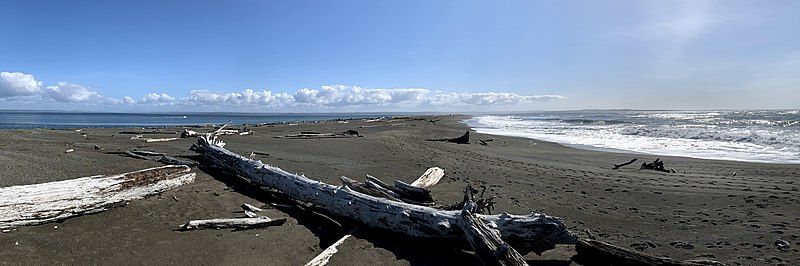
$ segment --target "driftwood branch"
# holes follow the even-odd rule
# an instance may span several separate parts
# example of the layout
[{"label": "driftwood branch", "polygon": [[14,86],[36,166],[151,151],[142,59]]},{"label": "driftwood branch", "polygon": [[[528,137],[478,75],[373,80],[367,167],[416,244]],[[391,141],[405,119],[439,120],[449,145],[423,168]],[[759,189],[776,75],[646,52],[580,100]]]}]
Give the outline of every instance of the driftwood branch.
[{"label": "driftwood branch", "polygon": [[[463,241],[463,232],[455,225],[460,217],[460,211],[448,211],[405,203],[372,196],[356,191],[345,185],[338,187],[291,173],[276,167],[264,164],[260,161],[252,160],[219,147],[222,143],[212,135],[206,135],[198,139],[191,149],[199,153],[209,162],[210,166],[218,167],[248,179],[257,185],[269,187],[280,191],[292,199],[313,204],[331,214],[351,219],[369,227],[421,238]],[[518,215],[477,215],[483,222],[493,225],[501,233],[503,240],[520,252],[534,251],[539,253],[552,248],[557,244],[574,244],[577,240],[576,236],[568,231],[560,218],[553,217],[542,214]]]},{"label": "driftwood branch", "polygon": [[483,220],[477,218],[473,211],[475,207],[475,203],[471,201],[466,201],[464,207],[458,220],[458,224],[464,233],[465,237],[472,247],[476,255],[483,265],[527,265],[522,255],[509,245],[502,240],[499,232],[487,226]]},{"label": "driftwood branch", "polygon": [[165,166],[126,173],[107,176],[93,176],[61,181],[30,185],[16,186],[0,188],[0,228],[5,228],[48,223],[86,214],[101,212],[116,206],[122,205],[128,201],[145,197],[165,191],[194,181],[195,175],[187,166]]},{"label": "driftwood branch", "polygon": [[637,158],[633,158],[633,159],[627,162],[619,164],[614,164],[614,167],[611,169],[618,169],[618,168],[626,166],[631,164],[637,161],[639,159]]},{"label": "driftwood branch", "polygon": [[347,138],[362,137],[357,130],[348,130],[347,131],[336,133],[330,133],[308,132],[302,132],[299,134],[294,134],[282,136],[276,136],[273,138],[292,139],[309,139],[332,138]]},{"label": "driftwood branch", "polygon": [[286,218],[274,219],[274,220],[268,217],[262,216],[261,217],[247,218],[210,219],[208,220],[192,220],[180,226],[179,229],[182,230],[209,229],[222,229],[231,228],[239,230],[261,228],[276,225],[281,225],[286,222]]}]

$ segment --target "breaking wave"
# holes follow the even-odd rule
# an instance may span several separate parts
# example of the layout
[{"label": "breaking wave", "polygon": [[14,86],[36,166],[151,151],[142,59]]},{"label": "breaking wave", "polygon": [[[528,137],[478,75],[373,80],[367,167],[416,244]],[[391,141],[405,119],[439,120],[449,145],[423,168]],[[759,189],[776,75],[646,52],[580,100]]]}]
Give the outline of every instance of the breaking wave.
[{"label": "breaking wave", "polygon": [[548,112],[503,116],[493,115],[477,116],[467,121],[470,126],[480,133],[526,137],[561,143],[655,154],[695,157],[699,158],[781,163],[800,163],[800,112],[793,110],[783,110],[779,111],[764,110],[760,111],[594,111]]}]

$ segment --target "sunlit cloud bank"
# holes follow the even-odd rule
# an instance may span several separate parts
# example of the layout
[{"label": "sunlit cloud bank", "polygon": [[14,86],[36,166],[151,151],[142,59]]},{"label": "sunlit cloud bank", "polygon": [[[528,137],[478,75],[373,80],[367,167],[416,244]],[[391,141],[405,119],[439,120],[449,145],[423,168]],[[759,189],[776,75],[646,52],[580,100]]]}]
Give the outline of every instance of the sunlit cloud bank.
[{"label": "sunlit cloud bank", "polygon": [[270,90],[258,90],[248,89],[232,92],[216,92],[208,90],[193,90],[185,97],[172,96],[162,92],[150,92],[141,97],[127,96],[120,98],[106,97],[91,87],[64,82],[60,82],[42,89],[42,82],[35,79],[33,75],[21,73],[0,72],[0,102],[24,101],[44,104],[51,103],[115,106],[133,108],[143,108],[147,106],[165,106],[173,110],[234,110],[287,111],[361,111],[394,110],[410,111],[441,110],[459,111],[466,107],[497,109],[509,107],[531,107],[533,103],[555,101],[566,97],[558,95],[523,95],[507,92],[445,92],[419,88],[369,88],[342,85],[324,86],[318,89],[304,88],[289,92],[274,92]]}]

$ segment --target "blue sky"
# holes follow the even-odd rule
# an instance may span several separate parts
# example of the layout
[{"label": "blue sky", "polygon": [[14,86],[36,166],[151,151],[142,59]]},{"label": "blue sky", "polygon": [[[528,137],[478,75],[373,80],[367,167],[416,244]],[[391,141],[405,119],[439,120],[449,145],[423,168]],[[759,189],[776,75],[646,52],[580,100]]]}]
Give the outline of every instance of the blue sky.
[{"label": "blue sky", "polygon": [[0,19],[0,109],[131,110],[153,110],[298,111],[464,111],[617,108],[672,109],[761,108],[799,108],[800,96],[800,1],[378,1],[3,1]]}]

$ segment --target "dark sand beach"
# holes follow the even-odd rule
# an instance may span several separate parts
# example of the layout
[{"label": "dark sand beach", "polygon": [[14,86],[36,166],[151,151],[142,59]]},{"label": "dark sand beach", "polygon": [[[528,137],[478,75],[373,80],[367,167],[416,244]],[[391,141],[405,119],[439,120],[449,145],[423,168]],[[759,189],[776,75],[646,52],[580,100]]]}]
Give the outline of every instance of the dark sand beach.
[{"label": "dark sand beach", "polygon": [[[337,185],[340,175],[363,181],[366,173],[390,181],[397,179],[411,182],[431,166],[444,168],[445,178],[431,190],[439,203],[459,202],[467,182],[489,186],[487,192],[497,196],[496,212],[520,213],[539,212],[563,218],[569,229],[583,237],[583,229],[590,229],[601,239],[623,247],[681,259],[708,258],[734,265],[795,265],[800,263],[800,165],[754,163],[583,150],[532,139],[474,134],[470,145],[424,141],[431,138],[457,137],[468,129],[461,116],[452,116],[434,124],[424,121],[365,122],[361,121],[289,124],[256,127],[252,136],[222,136],[229,150],[246,156],[255,151],[270,153],[256,157],[265,163]],[[317,218],[291,208],[266,208],[265,215],[274,218],[288,217],[288,225],[243,231],[220,230],[176,231],[178,225],[193,219],[242,217],[240,204],[269,205],[264,196],[234,178],[195,167],[196,182],[104,212],[37,226],[22,227],[8,233],[0,233],[0,264],[17,265],[48,264],[150,264],[303,265],[347,232]],[[94,175],[122,173],[162,164],[104,153],[113,150],[145,149],[190,158],[196,154],[188,150],[195,138],[149,143],[118,132],[131,129],[106,128],[75,130],[0,130],[0,186],[25,185]],[[333,256],[329,265],[416,265],[477,264],[472,254],[459,248],[361,229],[339,247],[339,252]],[[570,265],[574,247],[562,246],[538,256],[532,253],[524,257],[545,265]],[[278,139],[273,137],[305,131],[338,132],[357,129],[364,137],[335,139]],[[659,158],[678,173],[637,170],[639,163]],[[780,251],[772,244],[779,238],[791,243],[790,251]],[[611,165],[627,161],[636,156],[640,162],[614,171]],[[477,145],[477,138],[496,138],[486,146]],[[178,137],[174,135],[146,135],[145,137]],[[178,132],[183,129],[165,127],[165,131]]]}]

